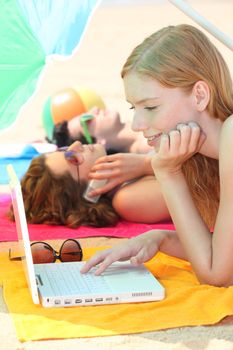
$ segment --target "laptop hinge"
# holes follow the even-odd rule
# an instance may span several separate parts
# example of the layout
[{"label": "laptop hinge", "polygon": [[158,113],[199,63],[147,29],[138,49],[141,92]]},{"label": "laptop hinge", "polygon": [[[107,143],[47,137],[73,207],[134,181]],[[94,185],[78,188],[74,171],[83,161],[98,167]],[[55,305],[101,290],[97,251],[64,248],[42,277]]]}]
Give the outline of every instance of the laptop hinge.
[{"label": "laptop hinge", "polygon": [[43,283],[41,278],[39,274],[36,274],[36,276],[37,286],[39,283],[42,287],[43,285]]}]

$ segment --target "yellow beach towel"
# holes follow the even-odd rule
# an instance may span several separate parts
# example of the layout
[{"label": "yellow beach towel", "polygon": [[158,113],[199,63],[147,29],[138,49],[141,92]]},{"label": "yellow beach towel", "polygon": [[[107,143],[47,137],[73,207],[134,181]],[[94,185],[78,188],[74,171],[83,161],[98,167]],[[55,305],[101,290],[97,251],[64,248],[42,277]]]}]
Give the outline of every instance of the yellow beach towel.
[{"label": "yellow beach towel", "polygon": [[[233,287],[221,288],[199,284],[188,263],[182,260],[176,259],[160,253],[146,265],[165,287],[167,297],[162,301],[156,302],[112,305],[50,309],[43,308],[39,305],[33,305],[22,268],[21,262],[10,262],[6,253],[0,255],[0,277],[4,292],[4,298],[13,319],[19,341],[24,341],[44,339],[90,337],[137,333],[184,326],[214,324],[226,316],[233,315]],[[97,250],[88,248],[84,251],[86,259]]]}]

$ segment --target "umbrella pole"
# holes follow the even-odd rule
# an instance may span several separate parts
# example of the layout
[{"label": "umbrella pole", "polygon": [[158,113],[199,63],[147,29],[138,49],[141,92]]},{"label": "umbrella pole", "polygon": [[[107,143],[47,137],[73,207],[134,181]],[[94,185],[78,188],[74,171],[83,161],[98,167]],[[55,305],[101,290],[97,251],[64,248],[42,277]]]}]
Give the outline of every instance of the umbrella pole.
[{"label": "umbrella pole", "polygon": [[201,26],[205,29],[216,38],[225,45],[231,50],[233,51],[233,40],[224,33],[219,30],[216,26],[201,15],[197,12],[188,4],[182,0],[169,0],[169,1],[183,12]]}]

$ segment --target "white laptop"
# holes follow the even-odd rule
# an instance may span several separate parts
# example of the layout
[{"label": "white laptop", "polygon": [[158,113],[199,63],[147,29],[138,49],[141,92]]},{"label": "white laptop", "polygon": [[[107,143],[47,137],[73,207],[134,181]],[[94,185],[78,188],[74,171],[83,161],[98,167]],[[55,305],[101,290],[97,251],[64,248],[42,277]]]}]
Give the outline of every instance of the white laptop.
[{"label": "white laptop", "polygon": [[117,262],[113,264],[100,276],[94,276],[95,268],[85,274],[81,274],[80,270],[85,262],[69,262],[61,263],[33,264],[28,229],[20,183],[14,170],[12,165],[8,165],[7,169],[10,179],[10,187],[17,232],[19,241],[20,254],[22,257],[23,266],[33,301],[36,305],[40,303],[45,307],[60,307],[97,305],[123,303],[138,302],[146,302],[160,300],[165,297],[165,291],[163,287],[152,274],[144,265],[137,267],[132,266],[129,262]]}]

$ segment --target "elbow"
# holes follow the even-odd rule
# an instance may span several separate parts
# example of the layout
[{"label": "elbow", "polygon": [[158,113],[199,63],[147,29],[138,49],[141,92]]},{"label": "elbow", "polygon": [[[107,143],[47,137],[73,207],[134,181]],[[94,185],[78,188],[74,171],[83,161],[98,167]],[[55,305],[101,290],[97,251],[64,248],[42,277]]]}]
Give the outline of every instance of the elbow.
[{"label": "elbow", "polygon": [[233,285],[233,279],[232,274],[228,276],[221,273],[222,272],[215,273],[211,273],[210,271],[210,273],[204,276],[199,277],[199,280],[201,284],[207,284],[216,287],[229,287]]},{"label": "elbow", "polygon": [[125,193],[124,189],[120,189],[115,195],[112,201],[112,203],[113,207],[118,214],[119,216],[125,220],[132,221],[137,221],[136,218],[135,214],[137,211],[134,206],[133,203],[135,202],[131,201],[131,197],[126,194],[128,193]]}]

